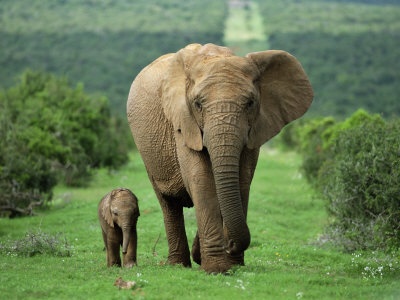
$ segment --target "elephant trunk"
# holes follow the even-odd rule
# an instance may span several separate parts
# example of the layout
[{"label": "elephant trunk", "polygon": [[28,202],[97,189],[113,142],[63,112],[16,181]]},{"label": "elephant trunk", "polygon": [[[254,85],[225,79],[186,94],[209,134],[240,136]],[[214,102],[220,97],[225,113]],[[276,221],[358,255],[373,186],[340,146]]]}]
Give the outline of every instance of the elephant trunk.
[{"label": "elephant trunk", "polygon": [[122,253],[125,254],[127,253],[127,248],[128,250],[129,243],[131,236],[131,227],[129,226],[125,226],[123,227],[122,228],[123,241],[122,246]]},{"label": "elephant trunk", "polygon": [[230,254],[236,254],[242,252],[247,249],[250,243],[250,233],[247,225],[241,198],[240,190],[239,169],[240,156],[245,142],[240,132],[238,132],[237,127],[231,124],[218,124],[207,134],[205,130],[204,143],[208,150],[212,166],[215,182],[217,196],[223,221],[228,231],[229,239],[226,251]]}]

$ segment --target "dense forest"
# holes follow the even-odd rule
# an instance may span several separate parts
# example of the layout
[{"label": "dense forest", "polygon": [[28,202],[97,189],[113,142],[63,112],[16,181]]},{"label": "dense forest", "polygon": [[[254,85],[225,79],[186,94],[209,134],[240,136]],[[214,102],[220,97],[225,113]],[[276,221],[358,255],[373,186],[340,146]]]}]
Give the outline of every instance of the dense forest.
[{"label": "dense forest", "polygon": [[388,4],[400,3],[400,1],[379,1],[380,5],[368,5],[354,2],[379,2],[377,1],[276,1],[259,1],[264,20],[265,32],[269,39],[270,48],[286,50],[298,57],[309,76],[315,91],[315,98],[311,111],[315,115],[334,115],[338,117],[348,116],[360,107],[372,112],[380,113],[387,117],[394,115],[400,115],[400,103],[399,99],[400,91],[400,50],[400,7]]},{"label": "dense forest", "polygon": [[[48,0],[29,2],[29,10],[25,0],[3,0],[0,6],[0,87],[7,88],[18,82],[17,78],[27,68],[67,76],[72,84],[82,82],[87,92],[107,96],[113,112],[124,116],[126,99],[131,81],[143,67],[162,54],[176,51],[191,42],[225,44],[224,33],[228,15],[229,1],[167,0],[137,1],[117,0]],[[257,40],[246,42],[247,46],[254,45],[254,51],[259,51],[260,45],[267,45],[271,49],[283,49],[298,57],[310,78],[316,95],[311,111],[314,115],[334,115],[340,118],[346,117],[361,107],[371,112],[380,113],[387,117],[400,114],[400,84],[400,8],[398,0],[285,0],[281,1],[259,0],[258,5],[262,20],[253,19],[254,13],[250,10],[246,17],[251,20],[249,30],[255,26],[264,28],[254,33]],[[237,38],[241,30],[236,35],[225,36],[228,40]],[[263,31],[265,35],[265,43],[260,40]],[[235,14],[229,22],[235,22]]]},{"label": "dense forest", "polygon": [[40,1],[6,0],[0,3],[0,87],[7,88],[18,82],[16,78],[27,68],[49,72],[68,77],[72,83],[83,82],[86,91],[107,96],[114,112],[124,115],[127,96],[133,79],[142,68],[162,54],[174,52],[191,42],[222,44],[224,22],[227,12],[226,0],[187,1],[175,0],[140,1],[118,0],[46,0]]}]

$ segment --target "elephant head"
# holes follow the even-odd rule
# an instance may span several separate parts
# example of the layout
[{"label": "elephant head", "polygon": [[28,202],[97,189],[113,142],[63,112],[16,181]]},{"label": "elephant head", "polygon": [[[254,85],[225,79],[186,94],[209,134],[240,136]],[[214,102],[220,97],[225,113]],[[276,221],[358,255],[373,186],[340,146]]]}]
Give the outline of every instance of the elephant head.
[{"label": "elephant head", "polygon": [[227,229],[229,237],[226,247],[227,252],[233,254],[244,251],[250,243],[250,235],[241,201],[239,178],[239,163],[243,148],[256,149],[278,133],[288,123],[302,116],[307,110],[313,100],[313,91],[309,81],[302,67],[296,58],[284,51],[267,51],[251,53],[244,57],[235,56],[228,48],[220,47],[210,44],[204,46],[192,44],[173,55],[162,84],[162,103],[165,114],[172,124],[176,135],[183,136],[185,145],[194,151],[207,151],[211,162],[219,205],[223,222]]},{"label": "elephant head", "polygon": [[114,228],[114,226],[118,226],[121,228],[123,237],[122,250],[123,254],[126,254],[131,236],[131,234],[135,233],[137,220],[140,215],[138,205],[138,201],[134,194],[128,189],[119,188],[114,190],[106,195],[102,209],[102,215],[106,221],[108,225]]}]

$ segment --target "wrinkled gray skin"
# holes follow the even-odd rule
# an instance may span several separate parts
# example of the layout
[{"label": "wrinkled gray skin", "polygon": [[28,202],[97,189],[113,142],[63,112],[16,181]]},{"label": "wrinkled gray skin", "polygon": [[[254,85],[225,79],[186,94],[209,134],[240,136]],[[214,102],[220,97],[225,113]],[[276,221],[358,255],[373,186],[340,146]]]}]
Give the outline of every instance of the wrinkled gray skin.
[{"label": "wrinkled gray skin", "polygon": [[123,261],[123,267],[132,267],[133,265],[137,265],[137,233],[136,228],[137,220],[140,215],[138,205],[138,201],[134,194],[128,189],[119,188],[114,190],[103,197],[98,206],[98,215],[102,230],[103,238],[106,250],[107,262],[107,266],[110,267],[114,265],[121,266],[120,248],[122,245]]},{"label": "wrinkled gray skin", "polygon": [[244,252],[250,244],[250,234],[246,221],[250,185],[257,162],[260,146],[280,131],[284,125],[302,116],[307,110],[313,99],[313,91],[306,75],[297,59],[283,51],[266,51],[248,54],[245,58],[236,56],[227,48],[213,45],[191,44],[176,53],[164,55],[142,70],[132,84],[127,105],[127,116],[136,145],[143,159],[149,176],[163,211],[169,248],[168,263],[191,266],[189,249],[184,224],[183,207],[195,206],[198,229],[192,248],[192,258],[208,273],[224,273],[235,264],[244,265]]}]

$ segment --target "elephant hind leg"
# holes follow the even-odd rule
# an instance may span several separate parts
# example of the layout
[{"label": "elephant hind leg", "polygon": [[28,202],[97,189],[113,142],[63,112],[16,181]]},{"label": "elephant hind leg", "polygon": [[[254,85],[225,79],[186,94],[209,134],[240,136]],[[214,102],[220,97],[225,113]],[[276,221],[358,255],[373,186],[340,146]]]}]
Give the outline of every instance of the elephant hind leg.
[{"label": "elephant hind leg", "polygon": [[166,197],[157,192],[156,193],[158,198],[163,212],[165,228],[168,242],[169,250],[167,264],[181,264],[186,267],[191,267],[190,255],[187,238],[185,230],[184,220],[183,209],[180,199],[170,198],[172,197]]},{"label": "elephant hind leg", "polygon": [[191,254],[194,262],[195,262],[199,265],[201,265],[201,260],[200,243],[199,236],[198,232],[197,232],[193,242],[192,247]]}]

